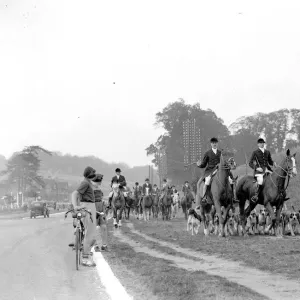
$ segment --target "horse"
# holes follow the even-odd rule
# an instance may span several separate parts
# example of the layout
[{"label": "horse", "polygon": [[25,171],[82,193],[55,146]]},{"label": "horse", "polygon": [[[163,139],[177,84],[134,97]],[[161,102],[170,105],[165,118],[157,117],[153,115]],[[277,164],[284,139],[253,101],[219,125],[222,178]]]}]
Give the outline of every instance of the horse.
[{"label": "horse", "polygon": [[152,195],[149,194],[149,188],[146,188],[146,192],[142,199],[141,203],[141,207],[143,212],[144,221],[148,221],[150,217],[151,209],[152,209],[153,201]]},{"label": "horse", "polygon": [[134,200],[133,206],[134,208],[136,219],[139,219],[140,208],[139,205],[141,197],[141,193],[137,190],[134,190],[133,200]]},{"label": "horse", "polygon": [[172,195],[172,189],[168,189],[166,193],[164,195],[161,201],[161,205],[162,217],[163,220],[170,220],[171,214]]},{"label": "horse", "polygon": [[158,203],[159,205],[159,194],[157,191],[156,193],[152,195],[153,199],[152,211],[153,217],[157,219],[158,217],[159,207]]},{"label": "horse", "polygon": [[179,204],[179,194],[177,193],[176,192],[173,196],[172,211],[172,218],[175,218],[177,216]]},{"label": "horse", "polygon": [[135,200],[131,197],[131,193],[128,193],[126,198],[125,201],[125,219],[129,220],[130,212],[131,208],[135,207],[134,206],[134,204]]},{"label": "horse", "polygon": [[[264,180],[263,186],[259,195],[258,200],[255,204],[251,201],[248,207],[245,210],[245,201],[251,199],[257,189],[257,183],[254,182],[253,176],[247,175],[243,176],[239,181],[236,188],[236,193],[239,200],[240,213],[240,217],[242,225],[242,233],[244,236],[248,236],[247,232],[245,231],[246,221],[250,213],[255,207],[258,204],[264,205],[269,213],[271,220],[271,224],[265,228],[265,233],[269,233],[270,229],[274,228],[275,234],[278,237],[282,237],[279,226],[281,213],[284,203],[287,199],[285,197],[285,192],[288,187],[290,178],[297,175],[296,162],[295,158],[296,154],[291,155],[290,150],[288,149],[285,156],[277,167],[273,172],[265,177]],[[276,207],[276,217],[274,211],[272,207]]]},{"label": "horse", "polygon": [[113,190],[112,206],[113,214],[113,220],[115,228],[117,228],[121,226],[121,224],[122,214],[125,207],[125,199],[123,193],[120,191],[119,186],[118,184],[113,184],[112,188]]},{"label": "horse", "polygon": [[[208,203],[204,203],[200,200],[200,214],[203,221],[204,227],[204,234],[207,235],[209,234],[208,222],[206,222],[206,215],[211,213],[212,207],[213,205],[215,209],[218,217],[219,227],[219,236],[224,238],[225,234],[225,226],[227,221],[229,209],[233,206],[233,193],[228,178],[231,170],[236,169],[236,164],[233,157],[229,157],[228,159],[225,159],[222,153],[218,167],[213,173],[210,191],[207,191],[207,197],[209,201]],[[198,199],[201,199],[202,192],[204,183],[203,181],[204,177],[201,177],[197,184],[197,195]],[[221,209],[222,205],[224,208],[223,215]]]},{"label": "horse", "polygon": [[188,211],[191,207],[192,209],[192,202],[194,201],[194,197],[191,191],[185,191],[183,196],[181,200],[181,205],[183,212],[185,216],[185,220],[187,220],[187,217]]}]

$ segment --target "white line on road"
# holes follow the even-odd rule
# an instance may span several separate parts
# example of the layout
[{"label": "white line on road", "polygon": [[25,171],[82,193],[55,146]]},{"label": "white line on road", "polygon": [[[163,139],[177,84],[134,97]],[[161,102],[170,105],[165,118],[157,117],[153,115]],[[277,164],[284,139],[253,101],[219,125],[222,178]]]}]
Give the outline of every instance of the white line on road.
[{"label": "white line on road", "polygon": [[100,252],[94,252],[94,248],[92,251],[95,262],[97,265],[97,270],[101,281],[105,287],[108,294],[112,300],[133,300],[133,297],[129,296],[125,289],[120,282],[115,276],[112,271],[109,265],[106,261],[103,256]]}]

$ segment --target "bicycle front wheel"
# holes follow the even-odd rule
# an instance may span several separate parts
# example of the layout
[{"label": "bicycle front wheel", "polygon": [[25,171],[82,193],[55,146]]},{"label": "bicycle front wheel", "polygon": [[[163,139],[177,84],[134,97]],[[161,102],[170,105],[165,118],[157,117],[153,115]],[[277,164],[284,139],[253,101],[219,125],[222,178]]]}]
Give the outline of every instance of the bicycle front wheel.
[{"label": "bicycle front wheel", "polygon": [[81,247],[81,236],[79,228],[76,229],[75,240],[75,244],[76,260],[76,270],[79,270],[80,261]]}]

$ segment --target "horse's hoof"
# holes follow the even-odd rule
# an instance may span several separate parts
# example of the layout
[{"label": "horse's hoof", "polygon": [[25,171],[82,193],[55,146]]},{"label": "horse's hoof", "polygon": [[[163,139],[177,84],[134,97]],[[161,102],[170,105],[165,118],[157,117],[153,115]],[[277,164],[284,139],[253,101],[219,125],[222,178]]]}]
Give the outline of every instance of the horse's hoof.
[{"label": "horse's hoof", "polygon": [[207,236],[209,235],[209,229],[204,229],[204,233],[206,237]]}]

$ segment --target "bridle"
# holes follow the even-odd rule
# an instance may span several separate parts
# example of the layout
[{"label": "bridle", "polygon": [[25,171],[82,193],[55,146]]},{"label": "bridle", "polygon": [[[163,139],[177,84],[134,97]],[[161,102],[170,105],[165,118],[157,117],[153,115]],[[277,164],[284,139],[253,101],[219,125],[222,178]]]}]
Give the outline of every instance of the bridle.
[{"label": "bridle", "polygon": [[[296,168],[296,166],[292,165],[290,168],[289,163],[290,160],[291,162],[291,157],[286,155],[285,162],[287,165],[287,171],[286,169],[279,165],[276,167],[279,167],[285,174],[286,175],[281,175],[276,172],[276,169],[272,171],[278,176],[278,177],[286,179],[287,176],[288,178],[287,184],[286,187],[280,192],[283,193],[288,189],[290,179],[293,175],[292,176],[294,168]],[[279,188],[274,182],[272,176],[270,176],[272,182],[275,187],[279,190]]]}]

